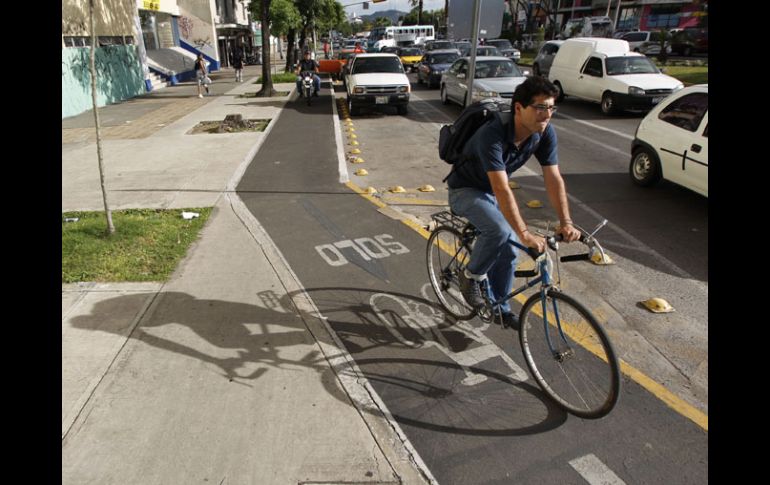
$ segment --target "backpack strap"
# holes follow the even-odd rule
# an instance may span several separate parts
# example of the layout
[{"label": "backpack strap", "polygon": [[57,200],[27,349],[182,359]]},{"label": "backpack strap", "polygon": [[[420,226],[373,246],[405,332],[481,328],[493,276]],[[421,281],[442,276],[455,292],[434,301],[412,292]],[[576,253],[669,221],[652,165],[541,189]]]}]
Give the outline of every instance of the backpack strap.
[{"label": "backpack strap", "polygon": [[[506,136],[503,140],[503,148],[504,152],[509,147],[508,136],[509,126],[512,126],[513,115],[513,111],[498,111],[493,113],[493,114],[499,118],[504,128],[504,132]],[[442,183],[445,183],[455,170],[459,166],[472,159],[470,156],[463,156],[463,158],[455,162],[447,175],[442,179]],[[489,122],[488,119],[485,124]]]}]

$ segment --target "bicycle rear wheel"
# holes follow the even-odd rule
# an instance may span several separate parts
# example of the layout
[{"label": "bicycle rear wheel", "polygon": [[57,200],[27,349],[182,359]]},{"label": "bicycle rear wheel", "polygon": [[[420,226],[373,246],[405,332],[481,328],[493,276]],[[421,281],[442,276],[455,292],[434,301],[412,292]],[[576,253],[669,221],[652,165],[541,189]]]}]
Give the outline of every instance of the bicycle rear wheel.
[{"label": "bicycle rear wheel", "polygon": [[447,226],[439,226],[432,233],[428,241],[427,250],[427,264],[431,285],[440,303],[444,310],[459,320],[468,320],[475,315],[474,309],[466,303],[460,291],[458,275],[465,267],[470,258],[471,250],[464,242],[461,233],[455,229]]},{"label": "bicycle rear wheel", "polygon": [[531,296],[525,303],[521,312],[520,344],[529,370],[543,391],[568,412],[583,418],[599,418],[608,414],[618,402],[620,391],[620,369],[615,352],[606,334],[590,311],[577,301],[555,289],[548,289],[544,308],[540,293]]}]

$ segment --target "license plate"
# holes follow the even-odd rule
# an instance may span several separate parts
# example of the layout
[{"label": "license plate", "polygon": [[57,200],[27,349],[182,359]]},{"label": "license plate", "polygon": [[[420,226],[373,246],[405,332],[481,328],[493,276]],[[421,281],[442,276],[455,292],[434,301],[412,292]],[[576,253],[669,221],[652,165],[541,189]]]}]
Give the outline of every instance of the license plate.
[{"label": "license plate", "polygon": [[376,96],[375,101],[376,104],[387,104],[388,102],[388,96]]},{"label": "license plate", "polygon": [[652,98],[652,104],[657,104],[665,98],[662,97],[656,97]]}]

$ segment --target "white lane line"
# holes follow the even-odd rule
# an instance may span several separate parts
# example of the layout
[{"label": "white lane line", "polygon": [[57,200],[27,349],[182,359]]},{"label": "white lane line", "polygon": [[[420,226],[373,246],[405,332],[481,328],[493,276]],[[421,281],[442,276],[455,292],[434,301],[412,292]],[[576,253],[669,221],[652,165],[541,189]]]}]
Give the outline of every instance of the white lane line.
[{"label": "white lane line", "polygon": [[621,479],[593,454],[589,454],[572,460],[568,463],[591,485],[625,485],[625,482]]},{"label": "white lane line", "polygon": [[342,184],[349,182],[349,174],[348,174],[343,142],[340,125],[341,122],[338,114],[337,105],[337,99],[334,93],[334,85],[332,82],[332,90],[331,94],[332,98],[333,111],[332,115],[335,135],[335,140],[337,147],[339,182]]},{"label": "white lane line", "polygon": [[579,133],[579,132],[568,129],[561,125],[554,123],[553,126],[558,131],[563,131],[571,134],[582,139],[584,139],[595,145],[597,145],[607,150],[621,155],[622,156],[630,159],[631,155],[630,146],[628,151],[624,151],[614,147],[586,137],[584,133]]},{"label": "white lane line", "polygon": [[564,114],[560,111],[557,116],[557,118],[565,118],[572,121],[589,126],[595,129],[607,132],[628,140],[633,140],[633,136],[618,131],[603,127],[599,125],[575,118],[571,116]]}]

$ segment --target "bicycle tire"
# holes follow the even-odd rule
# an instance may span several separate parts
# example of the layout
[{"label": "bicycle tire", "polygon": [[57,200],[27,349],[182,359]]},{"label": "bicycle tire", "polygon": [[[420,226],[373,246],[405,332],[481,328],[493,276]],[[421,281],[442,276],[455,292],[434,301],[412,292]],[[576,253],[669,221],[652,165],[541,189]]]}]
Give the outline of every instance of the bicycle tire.
[{"label": "bicycle tire", "polygon": [[[543,309],[540,292],[533,295],[526,301],[520,314],[521,328],[519,338],[523,354],[530,372],[542,390],[567,412],[583,418],[594,419],[607,415],[617,403],[620,395],[620,368],[616,354],[607,335],[591,312],[573,298],[551,287],[546,293],[546,319],[542,318]],[[567,343],[562,339],[555,323],[557,314]],[[552,344],[557,346],[558,356],[553,353],[546,337],[546,330]]]},{"label": "bicycle tire", "polygon": [[449,226],[439,226],[432,233],[428,240],[426,255],[428,272],[431,285],[443,309],[458,320],[469,320],[477,313],[465,300],[460,291],[458,276],[459,272],[465,269],[466,262],[470,259],[471,250],[463,241],[463,237],[459,231]]}]

